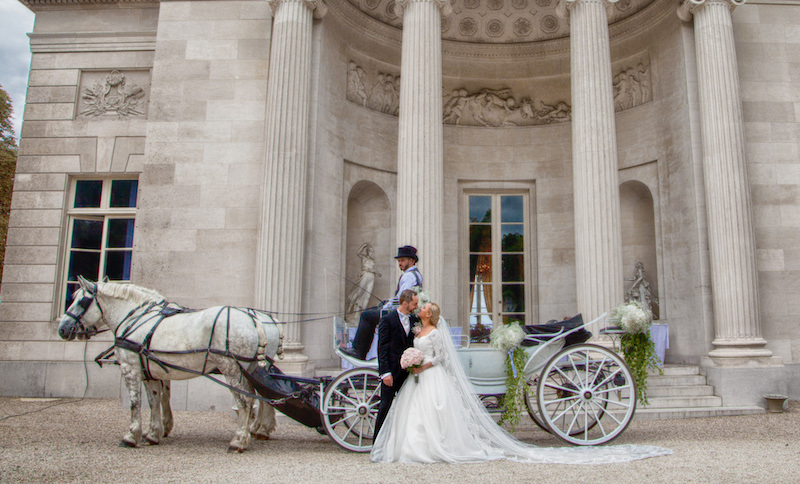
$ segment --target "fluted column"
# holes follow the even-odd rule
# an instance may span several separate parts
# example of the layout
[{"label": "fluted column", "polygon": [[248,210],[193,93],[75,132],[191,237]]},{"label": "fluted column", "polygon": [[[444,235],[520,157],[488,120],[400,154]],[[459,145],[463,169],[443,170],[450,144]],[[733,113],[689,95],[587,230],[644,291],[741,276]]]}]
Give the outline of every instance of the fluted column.
[{"label": "fluted column", "polygon": [[424,286],[436,299],[443,296],[443,127],[441,17],[450,13],[449,0],[403,0],[397,3],[403,10],[403,25],[399,119],[397,203],[397,245],[412,245],[417,248],[420,259],[419,266],[424,278]]},{"label": "fluted column", "polygon": [[571,92],[572,100],[572,145],[574,188],[575,235],[577,294],[578,309],[587,322],[623,302],[623,282],[617,150],[607,10],[617,0],[562,0],[557,9],[560,16],[570,19]]},{"label": "fluted column", "polygon": [[694,17],[698,86],[701,121],[704,172],[715,327],[714,349],[709,353],[709,357],[770,357],[772,352],[764,348],[766,341],[761,337],[757,281],[756,257],[746,162],[743,120],[731,12],[735,6],[745,3],[726,0],[696,0],[684,2],[677,12],[682,20],[689,21]]},{"label": "fluted column", "polygon": [[[259,308],[278,313],[277,318],[282,321],[296,321],[301,310],[301,300],[304,246],[306,186],[306,170],[308,154],[308,137],[312,34],[313,15],[324,14],[324,6],[317,0],[270,0],[274,20],[271,44],[269,75],[266,104],[265,164],[257,258],[255,305]],[[301,323],[287,324],[284,333],[285,363],[296,364],[288,369],[301,372],[308,358],[302,352],[304,348],[301,342]]]}]

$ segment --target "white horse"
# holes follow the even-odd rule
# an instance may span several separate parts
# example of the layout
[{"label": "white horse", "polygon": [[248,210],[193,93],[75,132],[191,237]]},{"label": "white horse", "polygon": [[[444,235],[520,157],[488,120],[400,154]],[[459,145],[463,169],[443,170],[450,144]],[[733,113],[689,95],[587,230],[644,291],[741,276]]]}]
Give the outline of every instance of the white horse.
[{"label": "white horse", "polygon": [[[267,438],[275,426],[274,408],[266,404],[258,405],[258,414],[251,423],[253,409],[252,386],[242,373],[242,368],[254,363],[263,364],[266,356],[273,357],[280,351],[280,330],[268,314],[248,309],[228,307],[216,307],[198,311],[191,311],[166,302],[157,292],[134,285],[105,282],[92,283],[79,276],[80,288],[74,293],[74,302],[60,319],[58,333],[64,340],[87,339],[96,334],[100,325],[105,324],[115,334],[115,354],[130,396],[131,423],[120,445],[135,447],[144,439],[151,444],[158,444],[172,429],[172,415],[169,403],[169,380],[184,380],[215,372],[223,374],[235,400],[238,416],[237,430],[229,446],[229,452],[242,452],[248,447],[252,431],[259,438]],[[141,422],[141,387],[144,383],[151,412],[149,428],[143,434]]]}]

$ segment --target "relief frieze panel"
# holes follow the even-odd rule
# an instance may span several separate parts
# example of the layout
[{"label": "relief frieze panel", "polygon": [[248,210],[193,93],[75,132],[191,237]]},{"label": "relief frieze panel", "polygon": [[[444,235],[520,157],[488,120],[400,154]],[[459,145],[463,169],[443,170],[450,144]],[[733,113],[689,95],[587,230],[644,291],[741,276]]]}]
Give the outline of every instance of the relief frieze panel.
[{"label": "relief frieze panel", "polygon": [[615,111],[618,112],[633,108],[652,101],[652,87],[651,64],[649,60],[649,56],[637,60],[628,61],[621,65],[617,73],[613,78],[614,101]]},{"label": "relief frieze panel", "polygon": [[79,103],[77,112],[79,117],[89,117],[112,116],[122,117],[146,116],[146,111],[149,95],[150,75],[149,71],[125,71],[113,70],[111,71],[83,71],[81,74]]},{"label": "relief frieze panel", "polygon": [[[461,126],[507,127],[543,125],[570,121],[571,117],[571,107],[566,100],[553,99],[547,101],[530,96],[515,94],[512,89],[507,87],[496,89],[486,87],[473,89],[461,85],[452,89],[446,89],[443,98],[443,123]],[[353,61],[348,63],[346,95],[348,101],[375,111],[397,116],[399,108],[400,76],[386,69],[375,69],[370,72]]]}]

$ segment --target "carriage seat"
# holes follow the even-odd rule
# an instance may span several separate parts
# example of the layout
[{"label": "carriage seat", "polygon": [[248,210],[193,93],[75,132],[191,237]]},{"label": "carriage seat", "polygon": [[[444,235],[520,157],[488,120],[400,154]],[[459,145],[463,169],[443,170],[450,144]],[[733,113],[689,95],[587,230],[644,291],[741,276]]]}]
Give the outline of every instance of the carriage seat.
[{"label": "carriage seat", "polygon": [[[537,340],[546,339],[584,325],[581,313],[562,321],[552,320],[543,325],[529,325],[523,326],[523,330],[526,334],[535,336]],[[588,340],[592,337],[592,333],[584,328],[567,335],[565,341],[565,347],[582,343]],[[537,344],[537,341],[527,339],[522,341],[521,346],[533,346]]]}]

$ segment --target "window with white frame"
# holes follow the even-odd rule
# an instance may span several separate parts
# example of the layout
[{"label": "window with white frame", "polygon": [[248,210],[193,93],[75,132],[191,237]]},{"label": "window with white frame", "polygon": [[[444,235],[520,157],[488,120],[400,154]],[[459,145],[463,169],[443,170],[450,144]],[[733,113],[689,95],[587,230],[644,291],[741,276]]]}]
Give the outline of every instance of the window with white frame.
[{"label": "window with white frame", "polygon": [[138,180],[134,178],[115,178],[113,179],[77,179],[72,181],[70,191],[65,263],[66,267],[62,292],[65,310],[72,302],[72,295],[78,289],[77,277],[82,276],[93,281],[101,280],[107,276],[110,281],[121,282],[130,282],[134,230],[138,188]]},{"label": "window with white frame", "polygon": [[467,297],[471,342],[477,343],[488,342],[493,325],[515,321],[525,324],[531,324],[528,319],[531,286],[526,260],[530,252],[528,236],[529,230],[527,207],[528,193],[482,193],[467,193],[468,258],[469,276]]}]

